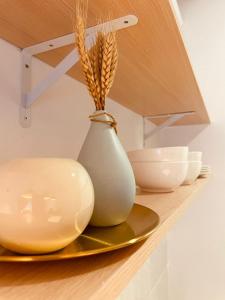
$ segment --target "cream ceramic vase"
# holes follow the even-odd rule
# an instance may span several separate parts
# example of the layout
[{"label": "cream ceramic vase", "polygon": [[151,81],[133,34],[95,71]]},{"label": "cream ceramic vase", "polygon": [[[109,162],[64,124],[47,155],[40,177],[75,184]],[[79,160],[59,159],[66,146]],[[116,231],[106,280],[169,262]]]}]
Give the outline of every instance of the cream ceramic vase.
[{"label": "cream ceramic vase", "polygon": [[[78,160],[87,170],[92,180],[94,186],[95,198],[94,212],[91,219],[90,224],[94,226],[111,226],[119,224],[126,220],[131,210],[134,203],[136,190],[134,174],[126,153],[123,148],[114,129],[109,125],[98,121],[111,121],[110,117],[106,115],[95,117],[97,122],[92,122],[84,143],[79,155]],[[97,111],[95,114],[96,115],[103,111]]]},{"label": "cream ceramic vase", "polygon": [[58,250],[66,246],[79,236],[88,224],[92,214],[94,205],[94,195],[92,182],[87,172],[78,162],[67,159],[41,158],[37,159],[22,159],[6,162],[0,165],[0,244],[11,251],[27,254],[37,254],[46,253]]}]

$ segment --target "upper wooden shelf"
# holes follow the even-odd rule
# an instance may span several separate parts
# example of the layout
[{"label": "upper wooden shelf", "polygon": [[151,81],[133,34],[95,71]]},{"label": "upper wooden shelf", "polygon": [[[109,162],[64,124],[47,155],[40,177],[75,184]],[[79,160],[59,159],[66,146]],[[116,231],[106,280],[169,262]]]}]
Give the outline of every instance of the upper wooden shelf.
[{"label": "upper wooden shelf", "polygon": [[[99,16],[110,13],[112,18],[117,18],[125,15],[134,14],[140,19],[137,25],[121,31],[118,35],[119,45],[119,66],[114,85],[110,94],[111,98],[134,111],[144,116],[191,111],[196,111],[195,115],[185,117],[179,124],[192,124],[209,123],[209,118],[186,52],[178,26],[170,4],[170,0],[125,0],[121,1],[105,0],[91,0],[89,4],[88,26],[93,26]],[[0,1],[0,37],[21,48],[27,47],[41,42],[67,34],[72,32],[71,13],[74,9],[74,0],[47,0],[43,1],[35,0]],[[54,66],[70,51],[72,46],[68,46],[37,55],[42,60]],[[79,64],[70,70],[69,74],[78,80],[83,81]]]},{"label": "upper wooden shelf", "polygon": [[167,232],[189,205],[195,193],[199,191],[207,181],[207,179],[199,179],[196,183],[190,186],[182,186],[172,193],[158,194],[141,194],[137,196],[137,203],[144,205],[152,209],[160,215],[160,223],[155,232],[144,242],[122,249],[112,252],[95,256],[65,261],[33,263],[1,263],[0,274],[0,291],[1,299],[15,299],[19,300],[30,299],[36,300],[43,299],[52,299],[56,300],[63,299],[95,300],[112,299],[116,298],[132,277],[149,257],[159,243],[165,236]]}]

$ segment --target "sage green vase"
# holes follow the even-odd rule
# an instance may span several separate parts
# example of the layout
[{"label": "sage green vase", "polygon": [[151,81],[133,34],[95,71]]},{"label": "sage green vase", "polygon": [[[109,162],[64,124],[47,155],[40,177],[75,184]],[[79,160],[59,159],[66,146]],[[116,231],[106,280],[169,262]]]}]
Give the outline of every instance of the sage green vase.
[{"label": "sage green vase", "polygon": [[[95,194],[95,200],[94,209],[90,224],[94,226],[113,226],[125,222],[134,204],[136,189],[135,180],[132,168],[126,153],[122,146],[114,129],[109,124],[92,121],[86,138],[79,155],[78,160],[87,170],[92,180]],[[106,115],[95,117],[96,121],[111,121],[110,117]],[[93,114],[96,115],[104,111],[98,111]]]}]

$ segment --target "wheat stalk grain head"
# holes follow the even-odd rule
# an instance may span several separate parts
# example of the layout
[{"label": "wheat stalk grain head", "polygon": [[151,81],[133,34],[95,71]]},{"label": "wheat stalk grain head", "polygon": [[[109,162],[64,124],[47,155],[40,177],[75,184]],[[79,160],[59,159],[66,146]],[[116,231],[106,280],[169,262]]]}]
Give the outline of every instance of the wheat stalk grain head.
[{"label": "wheat stalk grain head", "polygon": [[[96,110],[105,110],[105,100],[112,86],[115,76],[118,60],[118,54],[116,36],[115,32],[112,32],[114,28],[110,28],[110,23],[107,22],[107,25],[103,26],[96,32],[90,49],[87,49],[86,42],[86,35],[85,31],[86,25],[88,4],[87,0],[78,0],[76,3],[76,9],[74,26],[75,36],[75,45],[80,55],[82,68],[88,90],[94,101]],[[100,24],[101,20],[97,23]]]}]

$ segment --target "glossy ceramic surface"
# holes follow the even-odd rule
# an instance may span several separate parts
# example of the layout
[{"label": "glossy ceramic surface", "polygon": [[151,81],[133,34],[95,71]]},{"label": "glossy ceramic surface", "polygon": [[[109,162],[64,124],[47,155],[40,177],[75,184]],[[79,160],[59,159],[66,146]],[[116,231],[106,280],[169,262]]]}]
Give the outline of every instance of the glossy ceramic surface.
[{"label": "glossy ceramic surface", "polygon": [[[135,180],[132,168],[125,151],[123,148],[115,131],[109,124],[100,122],[91,122],[89,130],[79,155],[78,160],[87,170],[92,180],[95,194],[95,202],[93,214],[90,223],[94,226],[112,226],[120,224],[126,220],[134,204],[136,191]],[[110,118],[106,115],[96,117],[96,121],[110,122]],[[99,111],[94,114],[104,113],[103,111]]]},{"label": "glossy ceramic surface", "polygon": [[0,261],[19,262],[41,261],[58,260],[68,259],[73,258],[92,255],[111,251],[131,245],[145,239],[153,233],[159,223],[159,217],[155,212],[148,208],[140,205],[135,204],[126,222],[116,226],[110,227],[94,227],[88,226],[81,236],[80,236],[72,243],[62,250],[46,255],[19,255],[11,252],[0,247]]},{"label": "glossy ceramic surface", "polygon": [[55,251],[64,247],[70,243],[81,234],[87,225],[92,215],[94,203],[94,196],[92,183],[87,171],[76,161],[64,159],[38,158],[36,159],[23,159],[6,162],[0,165],[0,244],[6,248],[19,253],[40,254]]},{"label": "glossy ceramic surface", "polygon": [[159,192],[168,192],[172,191],[176,188],[182,184],[187,174],[188,162],[159,162],[131,162],[133,168],[136,180],[137,185],[144,191]]},{"label": "glossy ceramic surface", "polygon": [[188,158],[188,147],[163,147],[161,148],[154,148],[142,149],[128,152],[128,156],[130,161],[132,162],[139,161],[186,161]]}]

